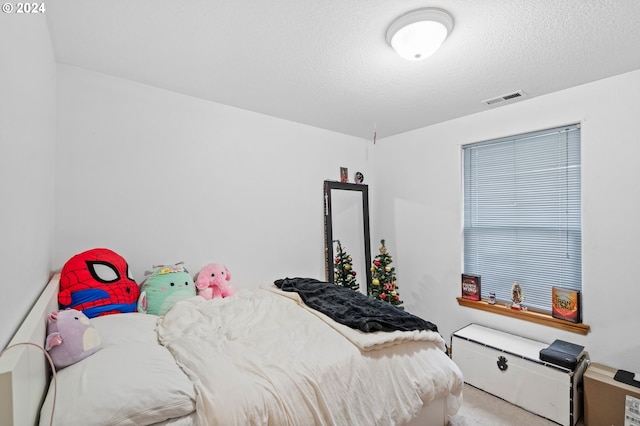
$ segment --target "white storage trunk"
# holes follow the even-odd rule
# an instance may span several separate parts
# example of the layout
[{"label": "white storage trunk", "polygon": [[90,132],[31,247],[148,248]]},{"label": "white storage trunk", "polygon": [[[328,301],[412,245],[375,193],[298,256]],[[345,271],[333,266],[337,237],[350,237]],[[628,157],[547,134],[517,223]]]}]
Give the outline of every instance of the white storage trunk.
[{"label": "white storage trunk", "polygon": [[475,324],[471,324],[453,333],[451,342],[452,358],[463,373],[465,382],[534,413],[565,426],[573,426],[582,415],[582,376],[587,366],[588,357],[584,355],[574,372],[539,360],[539,351],[549,345],[547,344]]}]

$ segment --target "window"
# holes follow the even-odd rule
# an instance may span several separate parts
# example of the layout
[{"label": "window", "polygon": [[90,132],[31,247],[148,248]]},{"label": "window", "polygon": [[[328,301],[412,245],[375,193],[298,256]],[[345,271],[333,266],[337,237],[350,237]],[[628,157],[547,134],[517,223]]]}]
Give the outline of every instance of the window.
[{"label": "window", "polygon": [[524,293],[524,306],[551,313],[551,288],[556,286],[580,291],[582,286],[581,265],[581,180],[580,125],[572,125],[462,146],[464,167],[464,273],[481,275],[481,289],[483,298],[487,298],[491,291],[499,301],[511,301],[511,286],[518,281]]}]

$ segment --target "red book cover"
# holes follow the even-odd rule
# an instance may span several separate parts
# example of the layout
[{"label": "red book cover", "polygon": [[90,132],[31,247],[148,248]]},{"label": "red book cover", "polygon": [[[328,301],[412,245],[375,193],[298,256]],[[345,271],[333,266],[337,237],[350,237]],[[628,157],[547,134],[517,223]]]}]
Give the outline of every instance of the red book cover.
[{"label": "red book cover", "polygon": [[570,290],[558,287],[552,287],[552,317],[576,323],[580,323],[582,320],[581,316],[580,295],[580,291],[574,290]]},{"label": "red book cover", "polygon": [[479,275],[462,274],[462,298],[477,301],[481,301],[481,288],[480,286],[481,280]]}]

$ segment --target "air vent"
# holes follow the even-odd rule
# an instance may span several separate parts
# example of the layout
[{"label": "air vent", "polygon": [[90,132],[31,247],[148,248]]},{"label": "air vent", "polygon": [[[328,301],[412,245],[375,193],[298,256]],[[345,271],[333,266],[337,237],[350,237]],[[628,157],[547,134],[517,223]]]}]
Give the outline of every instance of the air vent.
[{"label": "air vent", "polygon": [[526,96],[526,94],[523,90],[519,90],[519,91],[507,94],[497,97],[482,101],[482,103],[486,104],[487,105],[492,105],[503,102],[511,100],[520,98],[524,96]]}]

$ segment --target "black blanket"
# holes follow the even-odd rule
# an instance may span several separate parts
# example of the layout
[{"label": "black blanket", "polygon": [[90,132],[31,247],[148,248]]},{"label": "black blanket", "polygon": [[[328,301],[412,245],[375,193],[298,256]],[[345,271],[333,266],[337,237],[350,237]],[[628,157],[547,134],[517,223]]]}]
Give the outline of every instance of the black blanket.
[{"label": "black blanket", "polygon": [[350,289],[329,283],[310,278],[285,278],[274,281],[275,285],[284,291],[297,292],[307,306],[323,313],[341,324],[366,332],[402,330],[400,331],[425,330],[438,331],[437,325],[397,308],[390,303],[372,298]]}]

